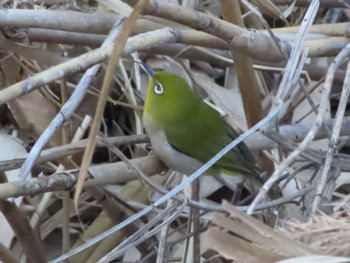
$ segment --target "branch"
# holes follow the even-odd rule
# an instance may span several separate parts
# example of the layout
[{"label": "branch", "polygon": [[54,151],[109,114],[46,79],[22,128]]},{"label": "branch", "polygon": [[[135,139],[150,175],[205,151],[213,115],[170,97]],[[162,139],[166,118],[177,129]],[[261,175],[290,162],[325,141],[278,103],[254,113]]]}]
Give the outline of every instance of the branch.
[{"label": "branch", "polygon": [[[186,8],[179,6],[153,0],[151,0],[145,7],[143,14],[156,16],[177,22],[198,30],[205,32],[220,38],[230,44],[232,48],[244,52],[249,55],[254,59],[275,62],[285,61],[283,53],[288,54],[288,45],[284,44],[280,41],[280,47],[276,46],[275,41],[268,35],[259,31],[247,30],[235,25],[217,18]],[[133,7],[139,0],[122,0]]]}]

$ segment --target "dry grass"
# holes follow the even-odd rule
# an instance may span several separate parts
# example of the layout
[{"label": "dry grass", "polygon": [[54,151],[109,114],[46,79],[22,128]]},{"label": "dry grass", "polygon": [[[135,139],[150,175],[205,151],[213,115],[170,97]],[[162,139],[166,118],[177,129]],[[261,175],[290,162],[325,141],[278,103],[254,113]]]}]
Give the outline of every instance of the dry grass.
[{"label": "dry grass", "polygon": [[[350,47],[348,37],[349,1],[314,0],[307,6],[303,0],[240,1],[228,0],[217,1],[207,0],[168,1],[106,0],[87,1],[77,0],[0,1],[0,4],[0,222],[0,262],[61,262],[69,257],[72,262],[208,262],[275,262],[290,259],[318,262],[327,258],[328,262],[346,262],[347,259],[330,257],[350,257],[347,248],[350,216],[348,212],[350,163],[349,150],[350,120],[348,113],[348,100],[350,89]],[[260,193],[253,193],[249,186],[243,188],[238,185],[240,179],[232,176],[219,178],[200,176],[198,196],[192,200],[188,184],[199,172],[186,179],[182,175],[168,169],[152,152],[148,137],[144,134],[142,114],[147,85],[147,77],[136,62],[144,60],[155,70],[172,71],[184,77],[192,86],[197,94],[222,113],[227,122],[245,136],[244,140],[256,157],[265,173],[266,182]],[[283,195],[275,200],[266,200],[267,189],[278,182]]]}]

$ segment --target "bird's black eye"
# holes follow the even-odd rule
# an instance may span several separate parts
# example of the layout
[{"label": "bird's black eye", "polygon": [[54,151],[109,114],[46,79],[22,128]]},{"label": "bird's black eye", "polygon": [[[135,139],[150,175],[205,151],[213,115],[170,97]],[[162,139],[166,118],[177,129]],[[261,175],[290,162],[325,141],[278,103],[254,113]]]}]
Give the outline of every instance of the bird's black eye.
[{"label": "bird's black eye", "polygon": [[163,93],[164,90],[162,85],[160,83],[156,83],[156,85],[154,87],[154,92],[159,95]]}]

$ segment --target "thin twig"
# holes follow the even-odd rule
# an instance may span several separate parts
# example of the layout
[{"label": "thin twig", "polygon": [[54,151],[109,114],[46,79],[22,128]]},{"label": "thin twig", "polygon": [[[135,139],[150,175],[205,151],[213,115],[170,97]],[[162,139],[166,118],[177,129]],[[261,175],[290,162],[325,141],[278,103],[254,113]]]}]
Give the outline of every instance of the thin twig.
[{"label": "thin twig", "polygon": [[[201,245],[200,238],[200,211],[201,210],[196,207],[191,207],[192,231],[193,231],[192,244],[192,256],[193,254],[192,262],[195,263],[199,263],[201,262],[201,258],[200,243]],[[191,187],[192,191],[191,195],[191,199],[198,202],[200,197],[200,179],[197,179],[192,183]]]},{"label": "thin twig", "polygon": [[[295,193],[291,195],[287,196],[274,200],[259,204],[256,206],[255,211],[260,210],[262,210],[277,207],[288,203],[294,200],[299,197],[301,197],[315,189],[315,187],[313,186],[306,186],[306,187]],[[249,206],[241,206],[237,208],[242,211],[249,211],[247,210],[251,207]]]},{"label": "thin twig", "polygon": [[[165,260],[165,255],[167,239],[168,236],[169,224],[165,224],[167,225],[164,225],[161,231],[160,239],[158,248],[157,259],[156,263],[163,263]],[[168,201],[167,205],[167,209],[172,206],[174,201],[172,199]]]},{"label": "thin twig", "polygon": [[[247,30],[233,24],[209,15],[173,4],[152,0],[145,6],[144,15],[154,15],[177,22],[218,37],[229,43],[231,47],[246,53],[247,54],[256,59],[261,60],[277,62],[285,60],[283,55],[282,55],[280,50],[287,51],[288,49],[286,44],[279,42],[280,47],[277,47],[275,41],[268,35],[259,31]],[[122,0],[133,7],[139,0]]]},{"label": "thin twig", "polygon": [[[60,111],[41,135],[31,150],[25,161],[22,166],[21,171],[21,178],[26,179],[28,175],[35,163],[35,162],[43,148],[55,133],[59,127],[61,127],[64,122],[69,119],[72,114],[76,109],[84,97],[89,86],[89,85],[102,65],[98,64],[88,69],[79,82],[77,86],[68,100],[63,106]],[[106,47],[115,41],[123,24],[123,20],[118,20],[115,24],[109,35],[102,45],[102,47]]]},{"label": "thin twig", "polygon": [[[71,143],[43,150],[38,158],[36,162],[37,164],[52,161],[67,156],[74,155],[83,151],[86,147],[87,143],[87,138],[78,142]],[[134,144],[140,144],[149,142],[149,139],[147,135],[129,135],[127,136],[123,136],[109,137],[104,139],[109,143],[118,146],[122,145],[126,146]],[[0,161],[0,171],[6,171],[15,169],[20,167],[28,156],[28,154],[24,154],[16,157],[16,159]],[[97,147],[104,147],[106,145],[97,140]]]},{"label": "thin twig", "polygon": [[[98,263],[107,263],[116,258],[132,247],[148,238],[158,232],[163,226],[168,225],[178,216],[186,205],[186,202],[185,202],[179,206],[175,204],[159,213],[149,222],[145,225],[138,231],[129,237],[125,240],[117,247],[110,252],[100,260],[99,259]],[[157,224],[157,226],[153,229],[150,228]],[[162,221],[159,225],[159,223],[162,219]],[[168,215],[168,217],[164,216]]]},{"label": "thin twig", "polygon": [[[341,125],[348,102],[348,100],[350,93],[350,61],[347,65],[346,75],[345,76],[344,83],[340,100],[337,112],[335,118],[335,122],[332,130],[332,134],[329,143],[329,148],[327,152],[323,170],[315,193],[315,198],[312,207],[312,213],[316,213],[320,203],[323,193],[325,186],[329,177],[329,170],[330,170],[334,155],[337,150],[337,146],[339,139]],[[350,50],[350,45],[348,47]]]},{"label": "thin twig", "polygon": [[[319,6],[319,0],[313,0],[304,18],[303,22],[300,27],[300,31],[296,40],[295,47],[292,52],[291,60],[289,60],[286,68],[286,72],[281,82],[280,87],[276,95],[275,103],[273,108],[277,107],[283,104],[283,102],[288,96],[290,94],[293,87],[292,84],[296,82],[296,79],[299,75],[301,71],[302,65],[298,65],[300,57],[305,58],[305,52],[302,52],[301,45],[302,44],[307,32],[314,20]],[[268,180],[263,186],[253,201],[250,207],[248,210],[248,214],[252,214],[256,205],[264,198],[275,182],[289,164],[305,149],[308,141],[303,144],[299,145],[299,148],[289,155],[287,159],[283,161]],[[299,70],[296,70],[296,74],[294,74],[296,67]],[[310,137],[310,141],[312,140],[314,136]],[[306,62],[303,58],[301,62]],[[321,115],[321,121],[323,120]],[[305,138],[303,142],[307,139]]]},{"label": "thin twig", "polygon": [[307,135],[295,150],[283,161],[270,178],[264,185],[262,189],[257,196],[251,205],[249,212],[253,212],[254,207],[265,194],[263,192],[268,191],[280,174],[284,171],[286,167],[296,159],[306,148],[309,143],[314,139],[315,135],[321,127],[323,121],[324,115],[327,109],[328,99],[332,85],[335,72],[338,67],[347,60],[350,54],[350,44],[345,48],[341,51],[332,63],[330,67],[324,84],[322,87],[322,96],[319,109],[314,123]]},{"label": "thin twig", "polygon": [[[78,142],[50,148],[42,151],[36,162],[38,164],[43,163],[62,158],[63,157],[76,154],[81,152],[85,149],[87,140],[85,139]],[[279,132],[286,141],[300,142],[307,134],[311,127],[311,125],[303,124],[295,124],[291,125],[287,125],[279,127]],[[272,149],[277,147],[277,144],[259,132],[255,132],[253,136],[249,137],[245,141],[249,148],[253,151],[258,151],[264,149]],[[149,142],[148,135],[129,135],[127,136],[120,136],[104,138],[109,143],[118,146],[145,143]],[[15,159],[0,161],[0,171],[7,171],[19,168],[26,158],[27,154],[20,155]],[[314,139],[321,139],[326,138],[330,135],[326,132],[332,129],[334,119],[324,120]],[[350,117],[344,117],[341,127],[341,136],[350,136]],[[97,141],[97,148],[105,147],[105,144]],[[349,169],[347,165],[343,165],[344,163],[341,164],[342,169]]]},{"label": "thin twig", "polygon": [[[31,226],[24,213],[15,203],[7,200],[0,200],[0,211],[6,219],[8,223],[11,227],[15,234],[29,262],[45,262],[45,253],[41,242],[38,236],[35,232]],[[0,182],[5,182],[6,175],[1,172],[0,177]]]}]

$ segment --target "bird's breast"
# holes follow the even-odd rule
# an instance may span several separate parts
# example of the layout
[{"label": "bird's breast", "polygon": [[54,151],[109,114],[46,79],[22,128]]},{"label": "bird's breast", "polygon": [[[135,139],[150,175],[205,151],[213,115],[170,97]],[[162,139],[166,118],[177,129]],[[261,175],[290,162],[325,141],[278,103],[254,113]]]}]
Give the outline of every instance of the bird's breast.
[{"label": "bird's breast", "polygon": [[166,137],[163,127],[155,122],[150,115],[144,115],[144,125],[147,133],[150,138],[153,150],[158,157],[169,167],[175,170],[183,173],[188,175],[193,173],[204,164],[198,160],[180,152],[170,145]]}]

